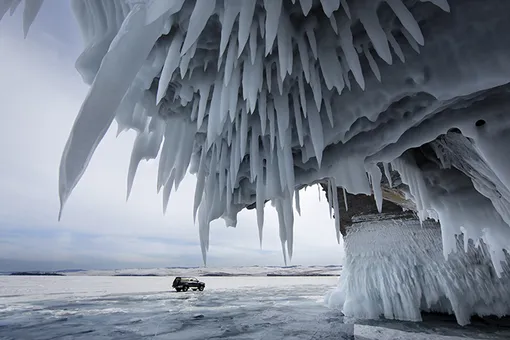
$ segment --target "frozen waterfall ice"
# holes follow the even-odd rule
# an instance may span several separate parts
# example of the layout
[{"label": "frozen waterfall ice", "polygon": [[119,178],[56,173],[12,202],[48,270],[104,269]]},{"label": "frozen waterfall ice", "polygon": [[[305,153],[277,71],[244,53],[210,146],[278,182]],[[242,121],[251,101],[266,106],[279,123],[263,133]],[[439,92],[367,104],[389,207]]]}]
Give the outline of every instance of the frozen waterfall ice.
[{"label": "frozen waterfall ice", "polygon": [[[62,206],[82,176],[99,142],[115,119],[121,131],[133,128],[137,133],[129,167],[128,196],[140,161],[159,158],[157,190],[162,192],[165,208],[172,190],[177,190],[188,169],[198,177],[193,210],[198,222],[204,261],[209,244],[209,222],[222,217],[228,226],[235,226],[237,213],[246,207],[256,207],[261,241],[265,203],[270,201],[278,212],[283,253],[291,258],[293,247],[293,211],[299,201],[298,193],[303,187],[320,183],[355,194],[373,194],[380,210],[387,191],[380,187],[385,177],[393,187],[390,172],[399,172],[399,182],[421,220],[434,219],[440,222],[444,258],[456,249],[456,238],[463,233],[467,251],[469,240],[485,246],[497,275],[503,275],[510,240],[510,159],[506,150],[510,142],[510,84],[510,40],[505,37],[510,27],[506,14],[510,12],[508,0],[170,0],[166,1],[148,0],[72,0],[72,4],[86,47],[76,64],[79,72],[91,87],[74,124],[61,160],[59,189]],[[43,1],[24,0],[23,28],[26,35]],[[0,17],[17,9],[21,0],[0,0]],[[338,234],[340,229],[338,200],[332,201]]]}]

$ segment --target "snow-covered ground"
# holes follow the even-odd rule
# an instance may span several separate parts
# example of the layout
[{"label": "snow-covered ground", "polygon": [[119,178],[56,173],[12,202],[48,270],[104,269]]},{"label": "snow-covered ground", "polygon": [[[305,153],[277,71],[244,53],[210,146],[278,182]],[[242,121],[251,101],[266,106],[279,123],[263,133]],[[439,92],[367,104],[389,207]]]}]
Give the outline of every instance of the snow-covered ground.
[{"label": "snow-covered ground", "polygon": [[323,296],[338,283],[336,277],[202,277],[207,286],[204,292],[177,293],[170,290],[171,277],[102,277],[78,276],[56,277],[26,277],[0,276],[0,339],[139,339],[143,338],[188,340],[193,339],[388,339],[509,339],[510,329],[493,324],[479,323],[463,328],[457,325],[453,318],[429,316],[423,323],[413,323],[390,321],[375,321],[351,324],[345,324],[342,315],[339,311],[329,309],[324,305]]}]

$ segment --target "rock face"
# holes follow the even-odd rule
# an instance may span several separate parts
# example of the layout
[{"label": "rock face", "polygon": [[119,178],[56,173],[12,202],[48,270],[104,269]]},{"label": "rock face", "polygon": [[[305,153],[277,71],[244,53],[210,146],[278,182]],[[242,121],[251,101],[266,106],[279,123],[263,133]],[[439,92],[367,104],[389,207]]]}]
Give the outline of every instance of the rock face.
[{"label": "rock face", "polygon": [[[336,193],[338,197],[340,217],[340,230],[343,236],[346,237],[346,231],[356,220],[365,216],[377,214],[380,212],[377,209],[374,197],[362,194],[355,195],[345,192],[345,196],[342,188],[339,188]],[[380,215],[383,216],[391,216],[391,218],[403,218],[405,219],[412,218],[416,219],[416,214],[412,211],[408,210],[406,211],[400,206],[386,199],[383,200],[382,210],[386,215]],[[326,184],[320,184],[329,202],[331,202]],[[391,188],[387,188],[388,195],[394,192],[398,193],[396,190],[392,192]]]}]

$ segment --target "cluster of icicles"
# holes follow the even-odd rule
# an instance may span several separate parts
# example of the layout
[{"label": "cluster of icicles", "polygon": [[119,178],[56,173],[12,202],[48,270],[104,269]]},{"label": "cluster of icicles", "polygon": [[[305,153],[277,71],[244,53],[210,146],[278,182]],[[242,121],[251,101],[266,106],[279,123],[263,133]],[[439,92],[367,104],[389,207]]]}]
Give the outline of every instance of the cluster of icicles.
[{"label": "cluster of icicles", "polygon": [[[222,216],[228,225],[235,226],[237,212],[255,201],[261,241],[265,202],[270,200],[278,213],[283,253],[293,256],[293,206],[299,211],[299,189],[321,180],[329,181],[329,190],[336,190],[337,185],[358,192],[372,193],[368,180],[373,184],[377,205],[381,206],[382,196],[379,184],[382,175],[377,166],[366,169],[362,162],[346,161],[345,174],[353,177],[341,183],[320,176],[299,184],[295,176],[296,169],[321,169],[324,149],[332,143],[329,131],[345,134],[351,124],[344,124],[341,109],[332,105],[334,99],[355,87],[365,88],[364,72],[371,72],[382,82],[378,63],[392,64],[394,54],[404,63],[405,57],[395,36],[404,37],[416,52],[425,41],[419,26],[408,7],[416,5],[416,1],[392,0],[156,0],[149,1],[121,0],[103,1],[73,0],[72,5],[87,48],[77,61],[77,69],[91,88],[78,115],[63,154],[60,170],[60,194],[62,206],[81,177],[95,149],[115,118],[121,131],[134,128],[138,133],[134,144],[128,178],[128,197],[139,161],[159,158],[158,191],[162,189],[165,210],[172,190],[178,188],[188,169],[197,176],[193,213],[198,219],[204,262],[209,243],[209,223]],[[25,36],[41,5],[43,0],[25,0],[23,15]],[[13,12],[21,1],[3,0],[0,4],[0,18],[8,11]],[[384,3],[392,10],[392,20],[380,21],[377,9]],[[435,5],[445,11],[449,11],[447,0],[421,0]],[[338,202],[333,200],[335,215],[339,215]],[[362,65],[368,65],[370,70],[362,70]]]}]

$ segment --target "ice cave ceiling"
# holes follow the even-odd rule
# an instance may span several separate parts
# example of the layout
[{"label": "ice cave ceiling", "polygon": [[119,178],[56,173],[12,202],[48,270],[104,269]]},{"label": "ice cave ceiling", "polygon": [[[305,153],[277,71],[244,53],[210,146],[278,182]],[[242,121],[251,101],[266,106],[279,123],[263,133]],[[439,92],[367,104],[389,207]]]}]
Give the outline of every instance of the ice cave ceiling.
[{"label": "ice cave ceiling", "polygon": [[[238,211],[255,205],[261,238],[266,200],[278,210],[282,248],[292,256],[293,210],[299,207],[299,188],[320,182],[355,193],[373,194],[380,207],[384,191],[380,184],[386,174],[398,172],[399,183],[421,219],[432,218],[440,220],[445,255],[453,249],[454,234],[465,233],[464,239],[483,240],[490,248],[496,270],[510,245],[510,195],[509,120],[510,40],[505,37],[510,28],[508,0],[178,0],[158,1],[110,0],[72,0],[72,5],[86,48],[77,61],[77,70],[91,87],[70,134],[60,165],[60,194],[62,206],[84,172],[95,149],[115,119],[120,130],[137,130],[128,177],[128,196],[140,161],[159,158],[158,190],[162,190],[165,207],[172,190],[176,190],[188,170],[197,176],[194,212],[197,216],[204,259],[208,245],[210,221],[223,217],[228,225],[235,225]],[[44,1],[24,0],[23,25],[25,35]],[[0,17],[15,10],[21,1],[0,0]],[[338,202],[332,202],[338,213]]]}]

